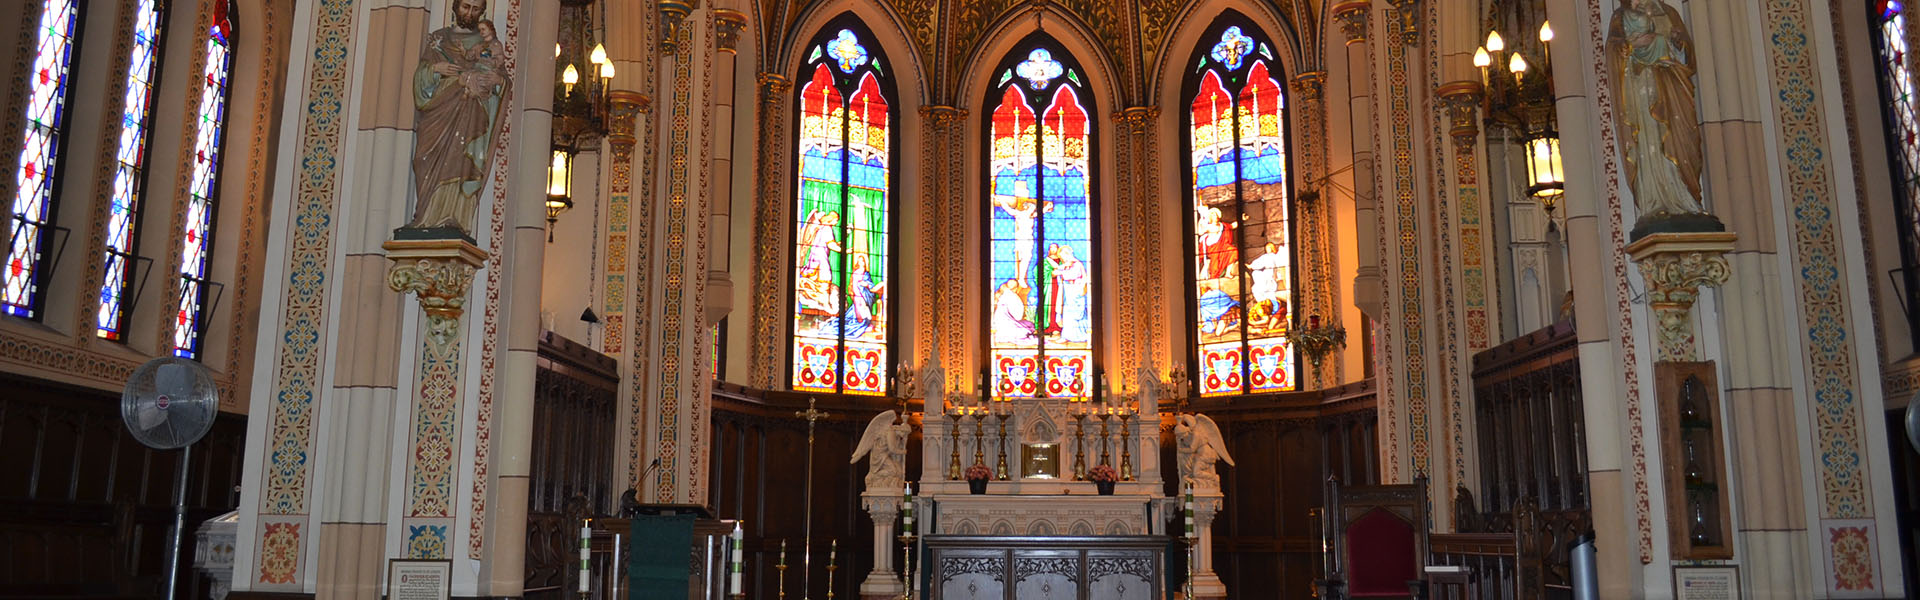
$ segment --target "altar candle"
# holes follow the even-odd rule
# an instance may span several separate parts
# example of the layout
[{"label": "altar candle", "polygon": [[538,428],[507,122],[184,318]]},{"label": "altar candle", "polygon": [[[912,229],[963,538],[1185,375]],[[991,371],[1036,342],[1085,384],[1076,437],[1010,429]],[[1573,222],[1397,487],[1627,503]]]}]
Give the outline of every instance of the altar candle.
[{"label": "altar candle", "polygon": [[776,566],[785,566],[787,557],[787,541],[782,538],[779,560]]},{"label": "altar candle", "polygon": [[837,539],[835,539],[830,541],[829,565],[836,565],[837,551]]},{"label": "altar candle", "polygon": [[1185,533],[1186,537],[1191,538],[1196,537],[1196,532],[1194,514],[1194,496],[1192,487],[1188,485],[1184,499],[1184,519]]},{"label": "altar candle", "polygon": [[736,527],[731,534],[732,544],[732,564],[730,582],[730,590],[737,594],[744,593],[743,583],[743,534],[742,521],[736,521]]},{"label": "altar candle", "polygon": [[582,593],[589,593],[589,583],[590,573],[589,569],[590,555],[590,543],[591,533],[590,520],[583,521],[583,526],[580,532],[580,544],[579,548],[580,566],[578,591]]},{"label": "altar candle", "polygon": [[915,518],[913,512],[913,493],[910,482],[906,484],[905,489],[902,506],[903,522],[903,535],[912,535],[913,531]]}]

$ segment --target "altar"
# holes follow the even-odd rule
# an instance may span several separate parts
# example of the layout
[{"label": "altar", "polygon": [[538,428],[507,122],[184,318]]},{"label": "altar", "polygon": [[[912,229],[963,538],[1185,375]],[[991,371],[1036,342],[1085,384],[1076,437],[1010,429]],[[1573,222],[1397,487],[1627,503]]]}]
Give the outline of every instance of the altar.
[{"label": "altar", "polygon": [[[936,363],[917,380],[909,371],[895,381],[906,398],[924,389],[923,413],[889,412],[875,416],[850,459],[870,461],[861,503],[875,525],[875,565],[859,586],[862,598],[1026,598],[1159,600],[1170,587],[1165,571],[1170,553],[1189,551],[1182,538],[1194,535],[1195,593],[1204,598],[1224,595],[1210,569],[1206,527],[1219,506],[1218,479],[1212,472],[1214,460],[1227,460],[1216,426],[1203,416],[1160,412],[1160,384],[1151,368],[1140,367],[1137,385],[1122,384],[1117,394],[1101,376],[1098,395],[1091,397],[983,397],[948,389]],[[1181,444],[1181,471],[1164,473],[1160,458],[1163,420],[1172,421]],[[904,480],[907,446],[918,424],[922,481],[910,486]],[[1167,475],[1200,487],[1191,516],[1181,497],[1166,494]],[[989,388],[983,376],[977,389]]]}]

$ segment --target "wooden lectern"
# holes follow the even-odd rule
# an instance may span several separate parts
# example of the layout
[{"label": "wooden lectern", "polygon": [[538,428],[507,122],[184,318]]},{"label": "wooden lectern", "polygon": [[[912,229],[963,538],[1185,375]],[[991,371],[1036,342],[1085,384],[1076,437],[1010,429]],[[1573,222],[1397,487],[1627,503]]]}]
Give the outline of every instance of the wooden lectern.
[{"label": "wooden lectern", "polygon": [[[659,515],[690,515],[694,517],[692,542],[687,551],[688,600],[727,600],[736,591],[729,588],[729,560],[732,549],[731,535],[738,521],[713,519],[705,507],[695,505],[640,505],[627,511],[637,518]],[[632,539],[633,518],[599,518],[592,520],[590,546],[591,589],[588,597],[595,600],[628,600],[632,593],[627,563],[635,550],[658,541]]]}]

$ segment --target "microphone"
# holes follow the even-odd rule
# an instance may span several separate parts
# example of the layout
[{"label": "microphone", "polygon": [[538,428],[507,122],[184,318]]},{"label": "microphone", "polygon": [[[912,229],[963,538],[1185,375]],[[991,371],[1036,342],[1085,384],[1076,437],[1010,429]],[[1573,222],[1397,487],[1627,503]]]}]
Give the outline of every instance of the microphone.
[{"label": "microphone", "polygon": [[660,466],[661,460],[658,458],[654,458],[638,479],[636,483],[644,482],[649,474],[651,474],[656,468]]}]

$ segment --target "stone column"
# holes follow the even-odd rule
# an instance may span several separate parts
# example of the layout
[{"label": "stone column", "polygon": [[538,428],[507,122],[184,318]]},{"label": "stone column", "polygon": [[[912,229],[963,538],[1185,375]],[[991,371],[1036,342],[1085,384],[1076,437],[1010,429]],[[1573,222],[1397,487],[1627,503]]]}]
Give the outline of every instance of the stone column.
[{"label": "stone column", "polygon": [[[334,400],[320,406],[321,420],[336,424],[317,442],[328,467],[319,470],[327,492],[316,531],[321,543],[314,561],[316,596],[334,598],[378,598],[389,518],[390,474],[398,461],[389,455],[396,412],[392,407],[410,395],[400,393],[398,363],[402,359],[401,334],[405,318],[403,297],[388,290],[388,260],[380,246],[390,232],[406,223],[411,177],[404,165],[410,160],[414,121],[410,81],[380,75],[390,68],[412,70],[401,58],[417,50],[430,20],[426,9],[386,5],[368,11],[368,62],[383,62],[382,68],[365,68],[359,77],[361,109],[354,138],[368,145],[349,164],[367,174],[357,179],[352,198],[378,199],[355,213],[340,242],[348,249],[340,275],[343,305],[358,307],[352,321],[344,323],[333,351],[336,369],[328,395]],[[461,276],[470,281],[472,266],[464,266]]]},{"label": "stone column", "polygon": [[1191,546],[1189,558],[1191,562],[1192,597],[1203,599],[1211,598],[1226,599],[1228,590],[1213,568],[1212,522],[1224,504],[1224,495],[1216,490],[1209,493],[1196,493],[1194,497],[1194,521],[1198,540]]},{"label": "stone column", "polygon": [[967,110],[948,106],[921,106],[924,127],[922,196],[925,200],[920,226],[921,274],[920,314],[926,316],[915,338],[927,346],[916,351],[915,356],[934,357],[958,376],[948,377],[949,386],[964,390],[970,388],[975,372],[972,349],[965,346],[966,333],[975,329],[966,319],[967,278],[966,261],[972,254],[965,243],[969,212],[965,200],[964,136]]},{"label": "stone column", "polygon": [[626,452],[619,473],[624,473],[627,488],[642,489],[640,474],[647,469],[645,427],[649,414],[644,392],[649,373],[644,336],[640,334],[648,309],[651,263],[641,258],[648,255],[656,204],[652,185],[655,144],[654,89],[658,51],[656,43],[657,10],[648,3],[611,2],[606,5],[607,30],[621,32],[605,40],[609,59],[616,65],[616,76],[611,83],[606,160],[602,170],[607,173],[606,272],[600,304],[603,329],[601,351],[619,360],[622,379],[619,395],[623,418],[617,427]]},{"label": "stone column", "polygon": [[[1455,81],[1439,85],[1434,93],[1445,110],[1444,117],[1448,130],[1451,169],[1449,174],[1457,203],[1454,214],[1441,215],[1437,225],[1444,231],[1451,230],[1459,241],[1457,256],[1443,256],[1448,294],[1458,290],[1460,299],[1453,313],[1445,315],[1449,344],[1459,344],[1460,351],[1449,354],[1448,384],[1452,402],[1442,412],[1447,464],[1441,465],[1433,478],[1442,490],[1469,486],[1469,475],[1476,472],[1469,441],[1475,439],[1473,426],[1471,354],[1487,346],[1489,330],[1485,290],[1486,277],[1479,221],[1480,208],[1477,152],[1480,138],[1480,107],[1483,91],[1481,83],[1474,81]],[[1452,493],[1440,493],[1433,501],[1436,517],[1450,523],[1454,508]]]},{"label": "stone column", "polygon": [[[1341,326],[1340,288],[1335,267],[1338,262],[1333,199],[1328,192],[1327,112],[1325,101],[1326,71],[1309,71],[1297,75],[1290,83],[1297,105],[1295,123],[1300,132],[1297,181],[1305,182],[1295,200],[1299,248],[1295,252],[1304,268],[1294,286],[1305,297],[1296,296],[1294,321],[1303,326],[1315,315],[1330,327]],[[1311,363],[1296,365],[1298,389],[1324,389],[1344,381],[1344,361],[1335,353],[1330,360],[1321,359],[1321,366],[1315,367]]]},{"label": "stone column", "polygon": [[1357,273],[1353,281],[1353,304],[1374,321],[1382,320],[1384,299],[1381,258],[1378,250],[1384,225],[1383,216],[1377,209],[1379,191],[1375,168],[1375,145],[1372,90],[1372,58],[1367,41],[1371,3],[1365,0],[1353,0],[1333,6],[1333,14],[1345,37],[1346,68],[1345,93],[1351,117],[1348,124],[1353,149],[1352,170],[1355,208]]},{"label": "stone column", "polygon": [[[786,289],[789,245],[787,239],[792,226],[788,210],[792,202],[788,193],[786,169],[790,162],[790,129],[786,121],[792,99],[790,82],[785,76],[761,71],[757,76],[759,103],[757,114],[758,131],[755,152],[756,180],[754,206],[753,284],[756,289]],[[783,335],[791,318],[787,311],[787,297],[782,294],[757,294],[752,309],[752,354],[748,379],[750,384],[766,389],[780,389],[790,371],[786,361],[788,340]],[[923,286],[922,299],[927,298],[932,291]]]},{"label": "stone column", "polygon": [[704,300],[706,327],[712,327],[731,312],[734,295],[731,268],[732,201],[735,73],[740,36],[747,23],[747,15],[736,10],[716,8],[714,14],[716,53],[713,59],[714,69],[709,85],[714,104],[712,123],[714,152],[710,178],[713,192],[709,204],[707,259],[707,292]]},{"label": "stone column", "polygon": [[[1146,242],[1148,232],[1157,229],[1154,223],[1167,208],[1157,202],[1156,186],[1150,182],[1152,169],[1117,169],[1116,173],[1114,204],[1117,210],[1113,218],[1117,240],[1137,240],[1141,243],[1124,243],[1112,248],[1113,271],[1119,284],[1116,289],[1145,290],[1160,274],[1147,257],[1158,248]],[[1124,390],[1130,369],[1153,359],[1157,352],[1155,341],[1161,338],[1161,332],[1152,328],[1153,316],[1166,308],[1152,305],[1145,293],[1117,294],[1112,301],[1117,318],[1111,319],[1119,346],[1106,370],[1110,380],[1118,382],[1115,391]],[[1158,119],[1158,109],[1154,107],[1131,107],[1113,113],[1117,131],[1115,147],[1116,162],[1121,165],[1148,164],[1147,141]]]},{"label": "stone column", "polygon": [[867,492],[862,494],[862,505],[870,515],[874,524],[873,552],[874,564],[873,569],[859,586],[860,597],[864,600],[896,600],[907,590],[898,573],[893,570],[893,562],[899,551],[895,528],[901,508],[902,497],[897,494]]},{"label": "stone column", "polygon": [[[1799,423],[1806,409],[1796,403],[1793,374],[1799,369],[1789,345],[1806,334],[1793,324],[1781,285],[1794,279],[1791,271],[1783,272],[1775,195],[1788,192],[1776,189],[1766,143],[1767,99],[1776,93],[1770,86],[1746,77],[1735,79],[1699,78],[1705,189],[1710,190],[1709,204],[1732,231],[1741,233],[1718,263],[1723,286],[1703,308],[1702,318],[1718,321],[1723,405],[1739,409],[1726,411],[1727,447],[1736,486],[1731,498],[1746,590],[1760,598],[1810,597],[1823,585],[1820,551],[1809,547],[1807,501],[1800,495],[1777,492],[1809,485],[1801,445],[1784,441],[1800,439]],[[1761,73],[1765,54],[1754,46],[1762,9],[1749,1],[1705,0],[1687,4],[1701,73]],[[1690,322],[1683,333],[1694,335]]]}]

